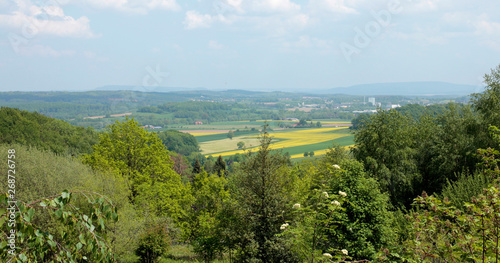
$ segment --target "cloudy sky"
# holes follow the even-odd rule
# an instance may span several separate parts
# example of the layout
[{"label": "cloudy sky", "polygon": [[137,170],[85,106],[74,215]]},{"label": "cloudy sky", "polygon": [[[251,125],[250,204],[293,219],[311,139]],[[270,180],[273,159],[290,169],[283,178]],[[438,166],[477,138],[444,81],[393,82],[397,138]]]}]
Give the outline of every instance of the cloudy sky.
[{"label": "cloudy sky", "polygon": [[0,91],[21,90],[88,90],[107,85],[159,86],[221,89],[288,90],[324,89],[368,83],[420,81],[442,81],[463,84],[481,85],[482,76],[500,63],[500,6],[497,0],[296,0],[43,0],[0,0]]}]

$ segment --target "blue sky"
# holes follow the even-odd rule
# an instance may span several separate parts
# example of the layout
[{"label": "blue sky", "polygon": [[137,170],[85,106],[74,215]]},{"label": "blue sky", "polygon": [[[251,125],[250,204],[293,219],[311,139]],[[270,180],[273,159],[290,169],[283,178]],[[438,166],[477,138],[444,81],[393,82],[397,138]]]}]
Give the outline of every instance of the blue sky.
[{"label": "blue sky", "polygon": [[435,0],[213,0],[188,1],[168,0],[0,0],[0,91],[90,90],[107,85],[131,85],[141,87],[161,86],[218,89],[283,90],[294,91],[316,90],[369,83],[419,81],[442,81],[463,84],[480,85],[484,74],[500,63],[500,6],[497,1]]}]

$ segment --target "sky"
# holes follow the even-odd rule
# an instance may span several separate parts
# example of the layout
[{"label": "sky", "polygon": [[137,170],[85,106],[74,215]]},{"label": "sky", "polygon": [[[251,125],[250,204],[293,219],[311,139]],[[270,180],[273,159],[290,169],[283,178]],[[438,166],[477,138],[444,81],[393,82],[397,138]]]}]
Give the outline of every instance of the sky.
[{"label": "sky", "polygon": [[440,81],[460,84],[481,85],[484,75],[500,64],[500,5],[494,0],[301,0],[102,0],[0,0],[0,91],[83,91],[109,85],[128,85],[150,90],[157,86],[214,89],[239,89],[269,91],[298,91],[317,90],[371,83],[426,81]]}]

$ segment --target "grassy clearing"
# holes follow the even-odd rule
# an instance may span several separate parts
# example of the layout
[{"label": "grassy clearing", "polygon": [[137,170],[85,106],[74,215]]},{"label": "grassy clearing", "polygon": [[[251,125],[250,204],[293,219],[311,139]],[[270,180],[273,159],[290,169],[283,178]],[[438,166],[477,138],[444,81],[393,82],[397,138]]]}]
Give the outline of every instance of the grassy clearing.
[{"label": "grassy clearing", "polygon": [[245,143],[245,148],[251,148],[255,147],[259,145],[259,138],[256,137],[241,136],[237,137],[233,137],[233,139],[228,138],[219,140],[211,141],[200,143],[200,147],[202,150],[202,154],[208,155],[212,155],[216,153],[220,153],[228,151],[232,151],[238,148],[237,143],[241,141]]},{"label": "grassy clearing", "polygon": [[[197,136],[193,132],[193,134],[196,138],[200,144],[203,143],[212,141],[221,140],[227,139],[227,132],[223,132],[225,133],[220,133],[208,135]],[[258,131],[242,131],[236,132],[238,131],[233,131],[234,135],[233,141],[236,137],[252,135],[257,135],[261,133]]]},{"label": "grassy clearing", "polygon": [[[168,256],[160,259],[158,263],[182,263],[203,262],[203,260],[197,258],[197,256],[192,251],[191,247],[188,245],[184,245],[178,244],[180,245],[173,245],[170,250]],[[217,260],[211,262],[218,263],[220,263],[231,262],[227,259],[215,259]]]}]

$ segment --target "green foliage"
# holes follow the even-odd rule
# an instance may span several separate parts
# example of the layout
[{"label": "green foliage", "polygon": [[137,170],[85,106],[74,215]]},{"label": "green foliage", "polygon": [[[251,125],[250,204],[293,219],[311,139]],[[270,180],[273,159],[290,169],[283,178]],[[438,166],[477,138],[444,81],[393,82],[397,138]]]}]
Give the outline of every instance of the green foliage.
[{"label": "green foliage", "polygon": [[350,129],[355,130],[357,130],[367,123],[370,119],[370,114],[366,113],[361,113],[363,114],[360,114],[351,120],[352,125],[350,128]]},{"label": "green foliage", "polygon": [[131,193],[130,197],[134,204],[141,204],[141,208],[154,212],[158,216],[168,215],[174,218],[181,216],[184,206],[188,201],[190,197],[188,190],[182,183],[179,174],[173,171],[169,154],[155,133],[148,132],[141,128],[135,120],[128,119],[124,122],[117,122],[107,128],[105,133],[101,134],[99,143],[95,145],[93,154],[84,156],[84,162],[99,170],[110,171],[127,180]]},{"label": "green foliage", "polygon": [[449,204],[446,199],[443,201],[433,196],[424,195],[415,199],[415,205],[421,210],[410,215],[414,218],[411,230],[411,237],[404,245],[405,251],[401,258],[407,258],[409,262],[434,262],[439,259],[455,262],[497,262],[500,252],[499,247],[500,231],[500,191],[497,184],[485,190],[483,194],[473,199],[471,203],[466,203],[464,212]]},{"label": "green foliage", "polygon": [[[66,156],[60,156],[48,151],[41,151],[34,148],[13,144],[15,145],[0,145],[0,152],[7,153],[8,149],[15,149],[16,173],[20,175],[16,177],[16,188],[22,190],[16,191],[16,199],[29,203],[43,199],[48,196],[54,196],[66,189],[74,191],[87,191],[100,193],[108,197],[118,209],[120,220],[116,222],[110,222],[106,224],[108,243],[115,254],[115,258],[121,262],[135,262],[133,251],[136,245],[136,236],[141,232],[143,223],[138,219],[136,211],[129,203],[129,190],[124,180],[117,177],[113,174],[94,171],[88,166],[83,164],[77,159]],[[53,233],[63,231],[67,231],[48,213],[43,211],[31,221],[44,231]],[[86,198],[73,198],[71,202],[75,207],[79,207],[83,212],[87,213],[89,206]],[[0,180],[0,189],[8,189],[7,180]],[[7,166],[0,166],[0,174],[7,174]]]},{"label": "green foliage", "polygon": [[[408,216],[412,222],[409,233],[409,238],[405,241],[398,254],[387,251],[381,258],[381,262],[397,259],[404,262],[435,262],[440,259],[450,262],[498,262],[500,251],[500,196],[499,179],[500,171],[497,165],[498,151],[491,149],[486,150],[479,150],[483,159],[482,167],[484,171],[469,178],[464,175],[454,184],[449,184],[448,189],[444,194],[450,194],[453,190],[466,192],[464,193],[454,193],[450,196],[454,198],[453,203],[446,197],[442,200],[432,195],[428,195],[424,192],[421,197],[416,198],[414,204],[417,210]],[[475,183],[471,186],[467,186],[471,178],[484,177],[482,181],[490,181],[495,178],[492,184],[483,189],[483,193],[473,197],[468,201],[461,203],[467,196],[474,195],[481,183]],[[498,142],[498,129],[492,126],[491,130],[494,138]],[[459,208],[453,204],[457,204]]]},{"label": "green foliage", "polygon": [[221,217],[225,216],[222,212],[224,207],[230,196],[227,187],[227,182],[225,178],[214,175],[209,175],[204,171],[202,171],[195,176],[193,181],[192,194],[194,198],[194,202],[188,212],[188,216],[183,222],[183,226],[185,239],[189,241],[193,246],[194,251],[206,262],[214,260],[217,255],[222,253],[226,246],[225,242],[226,238],[223,233],[223,228],[221,225]]},{"label": "green foliage", "polygon": [[477,196],[483,192],[483,189],[489,187],[487,186],[493,182],[488,176],[481,172],[478,171],[473,174],[470,174],[466,172],[461,173],[456,181],[448,181],[447,185],[443,189],[440,196],[449,200],[450,204],[462,210],[464,209],[464,204],[470,201],[475,196]]},{"label": "green foliage", "polygon": [[168,251],[171,242],[168,229],[168,224],[162,221],[158,221],[153,223],[147,227],[146,231],[139,237],[138,246],[134,252],[140,257],[141,262],[148,263],[158,262],[159,258],[165,255]]},{"label": "green foliage", "polygon": [[[298,216],[298,220],[304,229],[300,232],[309,237],[305,240],[312,240],[315,235],[316,246],[302,246],[308,248],[310,259],[320,257],[321,253],[327,252],[333,256],[342,256],[341,250],[346,248],[350,259],[373,259],[380,248],[387,246],[395,240],[395,234],[393,230],[393,216],[389,209],[388,195],[380,192],[378,184],[375,179],[367,176],[362,164],[352,159],[346,150],[339,146],[334,146],[324,157],[317,162],[315,166],[305,165],[297,172],[302,173],[299,192],[301,207],[313,211],[314,221],[310,217]],[[333,212],[331,204],[335,208]]]},{"label": "green foliage", "polygon": [[[389,199],[387,195],[380,192],[378,184],[375,179],[370,178],[366,175],[362,164],[354,160],[346,160],[338,164],[341,168],[337,176],[330,176],[328,187],[334,193],[346,192],[346,197],[345,209],[337,219],[340,223],[339,228],[328,232],[328,238],[330,242],[336,241],[338,248],[343,248],[348,250],[350,255],[357,259],[373,259],[377,251],[381,248],[391,243],[394,238],[394,233],[392,229],[392,223],[393,217],[391,212],[389,212]],[[339,170],[333,167],[326,170],[331,173],[335,173]],[[326,165],[333,163],[326,161]]]},{"label": "green foliage", "polygon": [[198,159],[197,158],[193,167],[193,174],[197,174],[201,172],[201,165]]},{"label": "green foliage", "polygon": [[228,138],[232,140],[234,136],[234,133],[231,129],[227,134],[227,138]]},{"label": "green foliage", "polygon": [[[119,219],[116,209],[111,202],[101,195],[89,192],[72,192],[64,191],[60,194],[29,203],[10,201],[10,194],[4,193],[0,194],[1,209],[0,214],[0,225],[7,221],[10,230],[2,229],[3,240],[0,244],[0,258],[4,260],[15,260],[19,262],[50,262],[78,262],[83,261],[114,262],[115,260],[112,250],[106,242],[106,221]],[[62,231],[50,232],[36,224],[36,217],[45,212],[49,214],[56,220]],[[87,213],[72,204],[71,197],[76,194],[81,195],[87,199],[90,208]]]},{"label": "green foliage", "polygon": [[271,139],[265,127],[261,137],[261,146],[256,153],[250,152],[248,157],[241,165],[241,170],[237,172],[231,177],[232,191],[232,197],[236,200],[233,213],[237,219],[234,223],[233,234],[238,238],[234,242],[237,249],[237,258],[244,262],[279,262],[286,258],[288,262],[296,262],[297,256],[290,252],[290,244],[275,234],[280,233],[280,226],[292,217],[291,213],[294,188],[294,177],[290,172],[287,159],[282,155],[271,151],[269,147]]},{"label": "green foliage", "polygon": [[0,107],[0,143],[7,144],[18,143],[31,146],[45,150],[49,150],[58,154],[67,154],[78,155],[82,153],[91,153],[93,145],[97,143],[98,139],[97,133],[91,128],[76,127],[71,125],[64,121],[51,118],[39,114],[6,107]]},{"label": "green foliage", "polygon": [[[334,230],[340,226],[341,222],[339,221],[340,215],[344,209],[342,205],[344,202],[344,196],[339,194],[330,194],[324,189],[314,189],[308,197],[306,204],[298,204],[293,205],[297,220],[293,222],[282,224],[281,229],[284,233],[277,235],[287,238],[292,244],[291,250],[298,255],[302,261],[312,262],[317,261],[323,261],[328,254],[337,260],[351,259],[346,255],[349,251],[336,248],[336,242],[331,242],[328,240],[327,233]],[[323,253],[324,251],[329,253]]]},{"label": "green foliage", "polygon": [[422,161],[425,168],[421,168],[424,177],[423,184],[435,187],[428,187],[426,190],[430,192],[439,192],[448,180],[452,181],[456,180],[456,175],[466,170],[473,172],[476,168],[476,165],[480,160],[477,155],[477,149],[484,147],[487,135],[482,132],[483,128],[480,119],[476,114],[472,112],[469,106],[460,107],[450,103],[449,108],[444,114],[437,117],[437,123],[438,127],[434,128],[429,131],[430,139],[428,143],[423,143],[425,146],[419,150],[420,153],[427,155]]},{"label": "green foliage", "polygon": [[471,98],[471,102],[475,110],[481,114],[487,125],[491,125],[495,126],[500,127],[500,65],[495,68],[496,69],[491,69],[491,73],[484,76],[484,81],[486,85],[485,90],[481,93],[476,93],[472,94]]},{"label": "green foliage", "polygon": [[418,120],[424,116],[427,115],[432,116],[436,116],[441,115],[445,112],[447,108],[447,104],[433,104],[428,106],[424,106],[417,104],[410,104],[394,109],[401,113],[408,116],[411,116],[413,119]]},{"label": "green foliage", "polygon": [[355,139],[356,146],[352,150],[355,157],[364,164],[367,171],[375,176],[381,185],[382,189],[390,193],[392,203],[397,206],[409,205],[414,196],[418,186],[422,179],[418,169],[418,164],[415,156],[417,155],[416,144],[422,140],[417,140],[418,133],[415,120],[394,110],[383,111],[371,116],[370,121],[364,124],[362,129],[355,130]]},{"label": "green foliage", "polygon": [[218,176],[222,176],[225,173],[226,169],[226,164],[221,155],[220,154],[216,162],[215,163],[213,170],[213,172],[218,174]]},{"label": "green foliage", "polygon": [[[392,204],[396,207],[409,207],[413,198],[423,191],[439,194],[448,181],[452,182],[457,179],[456,175],[466,171],[474,172],[479,159],[476,153],[477,149],[485,146],[490,139],[484,134],[481,119],[467,106],[449,104],[443,114],[434,116],[425,112],[421,113],[413,113],[420,118],[415,119],[409,115],[405,115],[395,110],[381,111],[371,116],[355,132],[355,141],[356,145],[353,149],[354,156],[365,165],[366,170],[375,176],[381,185],[383,190],[389,192]],[[406,114],[412,113],[411,108],[406,111]]]},{"label": "green foliage", "polygon": [[246,144],[242,141],[238,142],[237,145],[238,149],[243,149],[245,145]]},{"label": "green foliage", "polygon": [[188,133],[180,132],[176,130],[166,130],[168,131],[158,133],[158,137],[163,143],[169,151],[173,151],[180,154],[184,156],[189,156],[190,154],[200,152],[199,146],[198,142],[194,136]]}]

